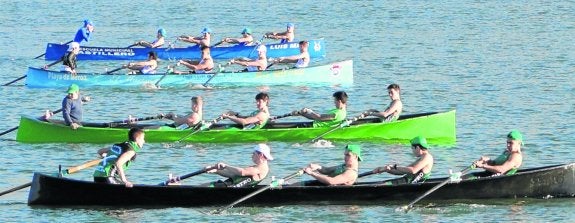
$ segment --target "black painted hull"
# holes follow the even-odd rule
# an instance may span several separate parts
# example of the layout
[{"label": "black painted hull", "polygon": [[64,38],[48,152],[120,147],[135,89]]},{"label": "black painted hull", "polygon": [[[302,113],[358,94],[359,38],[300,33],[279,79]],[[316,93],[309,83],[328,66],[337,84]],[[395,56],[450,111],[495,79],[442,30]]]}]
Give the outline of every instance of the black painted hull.
[{"label": "black painted hull", "polygon": [[[253,192],[259,188],[210,188],[191,186],[165,186],[137,185],[132,188],[126,188],[122,185],[108,185],[49,176],[39,173],[35,173],[28,199],[28,205],[114,205],[187,206],[219,206],[226,205]],[[425,198],[421,203],[426,201],[459,200],[494,199],[517,198],[532,198],[571,197],[575,196],[575,163],[551,166],[539,168],[525,169],[511,176],[486,177],[474,180],[465,180],[458,183],[450,183],[445,185]],[[273,189],[265,191],[241,203],[242,206],[271,206],[301,204],[389,204],[401,202],[406,203],[415,199],[446,178],[430,179],[425,183],[420,184],[387,186],[374,182],[357,184],[353,186],[285,186],[280,189]]]}]

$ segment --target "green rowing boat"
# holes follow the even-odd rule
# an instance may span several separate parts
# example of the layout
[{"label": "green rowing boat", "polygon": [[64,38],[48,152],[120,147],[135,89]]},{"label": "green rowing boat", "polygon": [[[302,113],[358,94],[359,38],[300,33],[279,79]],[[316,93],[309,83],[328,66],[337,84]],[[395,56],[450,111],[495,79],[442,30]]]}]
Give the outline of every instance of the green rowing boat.
[{"label": "green rowing boat", "polygon": [[[83,123],[83,126],[75,130],[63,125],[39,120],[28,116],[22,116],[18,130],[16,140],[20,142],[33,143],[113,143],[127,140],[127,132],[130,127],[138,126],[145,129],[147,142],[175,142],[180,140],[184,142],[213,143],[233,143],[274,141],[295,142],[307,142],[333,129],[334,128],[308,128],[310,122],[279,122],[267,124],[263,129],[253,130],[241,130],[237,124],[214,124],[209,130],[199,131],[190,135],[194,129],[179,130],[171,127],[148,124],[136,124],[88,123]],[[403,142],[419,135],[426,137],[432,144],[454,144],[456,137],[456,125],[455,110],[445,112],[439,112],[403,115],[396,121],[388,123],[382,123],[376,118],[366,118],[355,121],[350,126],[338,129],[327,134],[321,138],[328,140],[357,141],[380,141]]]}]

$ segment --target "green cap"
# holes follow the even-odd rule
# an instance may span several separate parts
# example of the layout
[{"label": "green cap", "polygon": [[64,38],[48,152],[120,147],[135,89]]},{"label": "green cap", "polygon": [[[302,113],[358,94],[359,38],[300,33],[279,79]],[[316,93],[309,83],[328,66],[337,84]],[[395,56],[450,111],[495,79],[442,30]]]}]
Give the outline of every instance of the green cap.
[{"label": "green cap", "polygon": [[520,132],[516,130],[512,130],[512,131],[508,133],[507,138],[514,140],[516,140],[523,141],[523,137],[521,133]]},{"label": "green cap", "polygon": [[357,155],[359,161],[363,161],[362,157],[361,156],[361,147],[358,145],[354,145],[350,144],[346,146],[345,149],[355,154],[356,155]]},{"label": "green cap", "polygon": [[425,138],[421,136],[416,136],[418,137],[413,138],[410,142],[412,146],[419,145],[425,148],[425,149],[429,149],[429,145],[428,145],[426,140]]},{"label": "green cap", "polygon": [[79,86],[75,84],[71,84],[68,89],[67,92],[68,94],[78,92],[79,90]]}]

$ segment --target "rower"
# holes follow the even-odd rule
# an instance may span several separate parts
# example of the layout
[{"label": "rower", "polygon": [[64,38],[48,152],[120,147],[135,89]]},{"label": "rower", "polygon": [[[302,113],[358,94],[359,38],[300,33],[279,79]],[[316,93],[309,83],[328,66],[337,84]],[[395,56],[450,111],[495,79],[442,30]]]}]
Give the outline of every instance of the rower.
[{"label": "rower", "polygon": [[201,35],[201,36],[196,37],[183,35],[183,36],[178,37],[177,39],[185,42],[196,44],[196,45],[210,47],[210,43],[212,30],[209,28],[206,27],[202,30]]},{"label": "rower", "polygon": [[88,42],[91,36],[91,32],[92,34],[94,31],[94,25],[92,21],[88,19],[87,19],[83,21],[84,25],[80,28],[78,30],[73,40],[73,42],[75,42],[79,44],[81,44],[83,41]]},{"label": "rower", "polygon": [[271,154],[271,150],[269,146],[265,144],[259,144],[254,147],[252,155],[252,160],[255,165],[242,168],[229,165],[221,162],[217,163],[212,166],[207,166],[206,169],[210,169],[207,173],[213,173],[224,177],[228,177],[228,179],[209,183],[207,186],[212,187],[253,187],[263,180],[269,172],[268,161],[274,160]]},{"label": "rower", "polygon": [[272,39],[277,39],[281,40],[281,44],[294,41],[295,37],[295,25],[292,23],[288,23],[286,27],[286,31],[277,33],[278,32],[270,32],[266,33],[264,37]]},{"label": "rower", "polygon": [[380,167],[373,169],[373,173],[381,173],[386,172],[395,175],[404,175],[402,178],[396,179],[388,181],[383,182],[388,185],[405,184],[410,184],[421,183],[428,179],[429,179],[434,162],[433,157],[429,151],[429,146],[425,138],[421,136],[417,136],[410,141],[413,154],[417,157],[417,160],[407,166],[400,166],[396,164],[391,164]]},{"label": "rower", "polygon": [[245,117],[240,116],[235,112],[227,112],[221,115],[222,117],[234,122],[243,126],[243,129],[260,129],[265,126],[268,121],[270,117],[269,107],[269,95],[263,92],[259,92],[255,97],[256,102],[257,110],[251,113],[249,116]]},{"label": "rower", "polygon": [[191,98],[191,108],[192,112],[188,114],[183,116],[179,116],[171,112],[166,115],[160,114],[158,115],[167,118],[165,119],[170,119],[174,121],[174,123],[169,125],[179,129],[186,129],[190,127],[193,127],[197,125],[202,121],[203,113],[203,100],[201,96],[195,96]]},{"label": "rower", "polygon": [[522,164],[522,157],[521,146],[523,143],[523,138],[521,133],[517,130],[513,130],[507,134],[507,146],[505,151],[499,156],[495,159],[490,159],[489,157],[483,156],[477,161],[475,163],[475,167],[484,169],[493,174],[490,176],[507,175],[511,175],[515,173]]},{"label": "rower", "polygon": [[172,68],[172,73],[177,74],[183,74],[190,73],[201,74],[208,73],[212,71],[214,67],[214,63],[212,58],[210,54],[210,47],[202,46],[201,47],[201,61],[179,60],[177,65],[183,65],[189,69],[191,70],[188,72],[184,72],[175,70],[175,67]]},{"label": "rower", "polygon": [[369,111],[371,112],[371,116],[374,116],[379,117],[382,122],[389,122],[394,121],[398,119],[402,111],[403,107],[400,96],[400,86],[396,84],[391,84],[387,87],[389,97],[390,97],[391,101],[387,108],[383,111],[379,111],[375,109],[370,109]]},{"label": "rower", "polygon": [[[346,107],[348,96],[345,91],[338,91],[332,94],[333,97],[335,108],[330,110],[323,114],[319,114],[308,108],[304,108],[299,111],[296,115],[301,115],[309,119],[314,120],[312,124],[313,128],[324,127],[334,127],[342,123],[346,118],[347,113],[346,111]],[[311,127],[309,126],[303,126],[306,127]]]},{"label": "rower", "polygon": [[233,38],[227,37],[221,40],[220,43],[216,44],[217,45],[221,44],[222,43],[226,43],[237,44],[241,46],[249,46],[253,44],[253,38],[251,29],[246,27],[241,31],[242,37],[238,38]]},{"label": "rower", "polygon": [[151,42],[146,41],[142,40],[141,41],[137,41],[134,45],[141,46],[149,48],[156,48],[160,47],[164,45],[166,36],[166,32],[165,29],[161,28],[157,30],[157,35],[156,37],[157,39]]},{"label": "rower", "polygon": [[318,164],[310,163],[305,169],[304,167],[304,172],[317,180],[322,183],[328,185],[353,185],[357,179],[358,175],[359,161],[363,160],[361,156],[361,147],[358,145],[346,145],[344,152],[344,164],[330,167],[324,167]]},{"label": "rower", "polygon": [[300,40],[299,45],[300,54],[287,57],[280,57],[274,60],[273,59],[273,63],[295,63],[294,68],[303,68],[308,66],[310,61],[310,56],[308,51],[308,47],[309,45],[308,41],[301,41]]},{"label": "rower", "polygon": [[129,69],[134,71],[129,74],[154,74],[156,73],[156,69],[158,66],[158,58],[156,52],[152,51],[151,50],[148,54],[148,60],[139,62],[131,63],[129,63],[125,65],[123,65],[124,68],[128,68]]},{"label": "rower", "polygon": [[258,58],[256,59],[251,59],[243,58],[233,59],[228,63],[232,64],[236,64],[241,65],[247,67],[242,71],[252,72],[259,71],[263,71],[267,69],[267,49],[265,45],[259,45],[257,48],[258,54]]}]

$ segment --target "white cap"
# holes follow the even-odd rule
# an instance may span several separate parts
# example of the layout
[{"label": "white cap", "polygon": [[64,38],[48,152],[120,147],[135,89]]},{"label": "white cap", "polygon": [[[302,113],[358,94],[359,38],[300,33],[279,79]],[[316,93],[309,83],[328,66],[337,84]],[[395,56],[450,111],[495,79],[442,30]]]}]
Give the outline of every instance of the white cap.
[{"label": "white cap", "polygon": [[267,51],[267,49],[265,45],[260,45],[257,49],[257,51],[263,51],[261,52]]},{"label": "white cap", "polygon": [[69,47],[67,51],[69,51],[69,52],[76,48],[80,48],[80,46],[78,42],[71,42],[69,45]]},{"label": "white cap", "polygon": [[269,146],[265,144],[259,144],[255,146],[254,151],[256,151],[262,154],[266,157],[267,160],[273,160],[273,156],[271,154],[271,150]]}]

